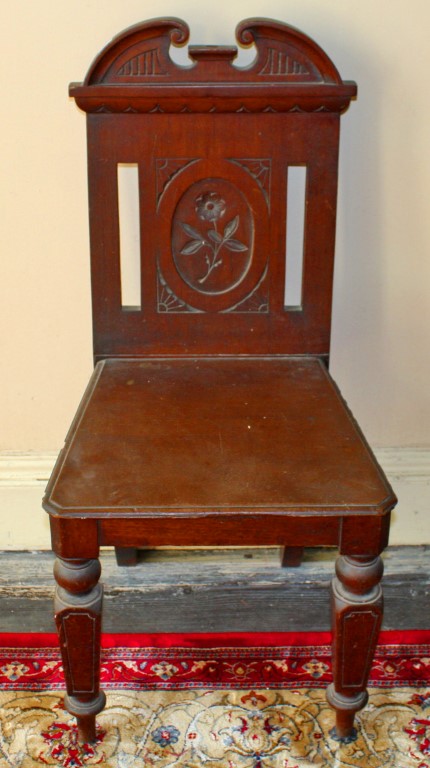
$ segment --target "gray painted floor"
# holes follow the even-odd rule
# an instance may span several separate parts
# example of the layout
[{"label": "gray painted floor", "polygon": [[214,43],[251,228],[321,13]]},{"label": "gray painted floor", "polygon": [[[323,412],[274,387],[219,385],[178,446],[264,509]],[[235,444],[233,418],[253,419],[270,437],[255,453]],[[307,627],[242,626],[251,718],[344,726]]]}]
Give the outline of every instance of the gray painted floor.
[{"label": "gray painted floor", "polygon": [[[200,632],[281,631],[322,631],[330,628],[329,584],[333,575],[336,552],[331,549],[306,550],[304,562],[300,568],[280,568],[279,563],[280,549],[255,549],[207,550],[160,550],[142,551],[139,565],[126,568],[117,566],[113,551],[106,551],[101,554],[102,577],[105,587],[104,632]],[[0,579],[0,632],[54,632],[52,609],[54,585],[52,573],[53,555],[46,552],[3,552]],[[384,629],[430,629],[430,546],[389,548],[384,555],[385,567],[384,587],[385,601]]]}]

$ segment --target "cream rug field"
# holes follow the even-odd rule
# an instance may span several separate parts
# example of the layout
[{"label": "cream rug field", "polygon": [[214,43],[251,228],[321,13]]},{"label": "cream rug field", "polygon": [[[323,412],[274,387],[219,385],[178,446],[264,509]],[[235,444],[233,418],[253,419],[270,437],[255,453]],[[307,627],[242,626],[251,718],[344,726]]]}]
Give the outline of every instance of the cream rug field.
[{"label": "cream rug field", "polygon": [[0,694],[1,714],[0,763],[1,767],[63,766],[67,768],[101,765],[105,768],[164,768],[176,766],[182,768],[307,768],[314,766],[329,768],[427,768],[430,764],[430,701],[423,692],[404,689],[372,689],[369,706],[357,717],[358,739],[349,745],[339,745],[330,735],[334,715],[324,700],[324,692],[318,689],[280,690],[257,690],[125,691],[109,692],[106,710],[99,716],[99,740],[95,745],[78,746],[73,719],[62,709],[62,697],[55,693],[4,692]]},{"label": "cream rug field", "polygon": [[[331,653],[327,635],[195,636],[105,636],[100,678],[107,695],[107,708],[98,716],[98,738],[96,744],[78,745],[75,722],[63,708],[64,680],[56,637],[39,635],[0,636],[0,768],[26,768],[48,766],[60,768],[82,768],[99,765],[108,768],[311,768],[430,768],[430,633],[426,632],[383,633],[371,672],[369,705],[357,716],[357,738],[348,744],[338,744],[333,734],[334,714],[326,702],[324,689],[331,680]],[[221,638],[225,647],[212,647]]]}]

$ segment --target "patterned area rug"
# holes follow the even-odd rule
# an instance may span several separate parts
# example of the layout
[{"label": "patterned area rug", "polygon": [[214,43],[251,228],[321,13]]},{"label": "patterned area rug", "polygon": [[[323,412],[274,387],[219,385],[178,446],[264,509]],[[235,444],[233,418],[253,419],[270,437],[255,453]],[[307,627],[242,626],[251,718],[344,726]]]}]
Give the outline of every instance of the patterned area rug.
[{"label": "patterned area rug", "polygon": [[103,650],[102,676],[108,695],[107,707],[98,718],[98,739],[95,745],[78,745],[75,721],[63,710],[61,689],[65,688],[57,648],[48,646],[42,636],[30,647],[0,647],[0,767],[60,766],[70,768],[100,765],[106,768],[174,768],[309,768],[314,765],[323,768],[430,768],[430,633],[408,633],[399,645],[399,635],[383,636],[373,668],[368,706],[357,717],[357,740],[342,746],[332,737],[333,712],[326,703],[324,689],[331,676],[329,648],[324,637],[308,636],[285,646],[228,647],[214,648],[182,643],[183,647],[138,648],[135,635],[115,640],[121,644]]}]

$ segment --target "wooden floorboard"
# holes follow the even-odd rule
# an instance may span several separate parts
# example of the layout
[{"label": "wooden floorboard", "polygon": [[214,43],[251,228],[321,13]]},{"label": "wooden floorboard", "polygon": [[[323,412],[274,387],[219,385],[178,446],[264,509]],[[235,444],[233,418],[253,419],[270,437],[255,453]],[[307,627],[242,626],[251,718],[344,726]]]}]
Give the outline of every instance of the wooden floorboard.
[{"label": "wooden floorboard", "polygon": [[[211,550],[162,550],[142,552],[138,566],[118,568],[112,550],[101,555],[105,592],[104,631],[111,632],[228,632],[253,631],[321,631],[329,629],[329,585],[334,571],[335,551],[329,549],[307,550],[301,568],[280,568],[279,563],[280,549],[255,549]],[[53,555],[46,552],[3,552],[0,579],[0,632],[53,632],[52,605],[54,584],[52,575]],[[389,548],[384,556],[385,566],[384,588],[385,602],[384,629],[430,629],[430,546]]]}]

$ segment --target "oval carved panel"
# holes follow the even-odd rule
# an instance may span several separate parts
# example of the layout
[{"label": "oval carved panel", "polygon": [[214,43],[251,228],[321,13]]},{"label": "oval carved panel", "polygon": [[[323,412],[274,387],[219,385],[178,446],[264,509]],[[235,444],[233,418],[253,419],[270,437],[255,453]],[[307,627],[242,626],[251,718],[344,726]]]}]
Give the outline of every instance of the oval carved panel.
[{"label": "oval carved panel", "polygon": [[158,312],[253,312],[268,311],[268,299],[267,286],[263,286],[267,272],[269,253],[269,226],[268,207],[265,192],[258,180],[237,162],[229,159],[213,158],[196,160],[174,175],[170,183],[166,185],[159,199],[157,215],[158,250],[157,254]]},{"label": "oval carved panel", "polygon": [[177,270],[184,281],[193,289],[201,293],[214,295],[228,292],[242,281],[248,271],[253,256],[254,223],[252,213],[245,198],[235,185],[225,179],[209,178],[192,184],[184,193],[178,203],[172,221],[172,253]]}]

